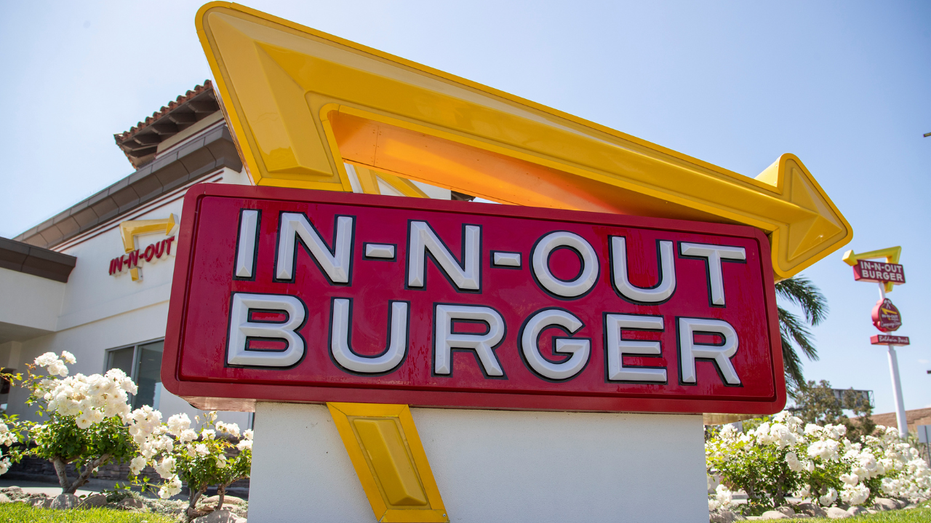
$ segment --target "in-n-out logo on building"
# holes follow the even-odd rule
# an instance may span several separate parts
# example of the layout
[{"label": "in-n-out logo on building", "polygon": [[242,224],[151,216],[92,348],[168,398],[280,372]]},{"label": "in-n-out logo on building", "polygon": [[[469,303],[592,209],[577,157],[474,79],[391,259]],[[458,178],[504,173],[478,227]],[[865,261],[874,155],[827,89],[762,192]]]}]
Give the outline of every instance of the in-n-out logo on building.
[{"label": "in-n-out logo on building", "polygon": [[[176,226],[177,222],[174,215],[170,214],[167,219],[143,220],[132,220],[121,222],[120,228],[125,254],[110,260],[109,275],[117,275],[125,270],[129,270],[133,281],[141,281],[142,275],[139,265],[150,262],[172,255],[172,247],[175,241],[175,236],[171,235]],[[141,248],[136,247],[136,237],[142,235],[163,231],[166,238]]]}]

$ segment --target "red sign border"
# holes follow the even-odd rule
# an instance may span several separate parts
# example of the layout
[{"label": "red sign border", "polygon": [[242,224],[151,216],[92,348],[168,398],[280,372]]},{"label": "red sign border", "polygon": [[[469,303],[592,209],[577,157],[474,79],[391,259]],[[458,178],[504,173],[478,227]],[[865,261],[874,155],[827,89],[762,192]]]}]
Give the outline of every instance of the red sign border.
[{"label": "red sign border", "polygon": [[[181,381],[178,376],[180,365],[179,348],[186,311],[184,307],[189,291],[190,270],[199,203],[204,196],[242,198],[243,186],[216,184],[195,184],[185,194],[173,277],[161,373],[162,384],[167,390],[187,400],[195,407],[206,410],[253,411],[256,401],[291,403],[319,403],[332,402],[402,404],[432,408],[459,408],[489,410],[583,411],[612,412],[772,414],[781,411],[786,403],[786,390],[778,324],[774,281],[764,276],[773,273],[771,256],[760,256],[764,280],[767,314],[770,318],[771,357],[775,395],[769,400],[737,400],[646,397],[598,397],[574,395],[395,390],[377,389],[377,398],[373,399],[373,389],[362,387],[323,387],[265,384],[241,384],[233,382]],[[584,223],[592,221],[586,214],[597,216],[597,221],[602,224],[721,235],[754,236],[764,246],[770,241],[761,230],[745,226],[658,218],[440,200],[417,199],[417,208],[448,212]],[[407,198],[272,187],[253,186],[250,198],[403,208],[411,208],[411,200]],[[475,400],[477,394],[482,398],[480,405]]]}]

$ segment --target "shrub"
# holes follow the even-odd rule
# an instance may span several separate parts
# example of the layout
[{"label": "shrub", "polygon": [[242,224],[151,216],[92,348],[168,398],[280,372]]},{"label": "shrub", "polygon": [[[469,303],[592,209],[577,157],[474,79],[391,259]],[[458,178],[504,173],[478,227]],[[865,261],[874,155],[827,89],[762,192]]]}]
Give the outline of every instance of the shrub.
[{"label": "shrub", "polygon": [[[75,356],[64,350],[60,356],[50,352],[37,357],[33,365],[28,365],[27,377],[23,380],[30,393],[27,404],[35,406],[40,417],[47,417],[48,421],[44,423],[25,421],[16,424],[16,432],[27,432],[37,445],[26,453],[49,460],[53,465],[64,493],[73,493],[87,482],[94,471],[100,466],[115,461],[127,460],[135,454],[136,449],[124,420],[131,414],[127,396],[136,392],[136,385],[120,369],[112,369],[104,375],[96,374],[88,376],[81,374],[69,376],[67,365],[75,363]],[[72,479],[67,476],[66,467],[70,463],[74,464],[78,474],[78,478]],[[37,376],[34,371],[41,366],[48,372],[48,376]]]},{"label": "shrub", "polygon": [[845,437],[847,430],[844,425],[804,425],[801,419],[784,412],[742,434],[731,426],[725,426],[706,442],[706,463],[710,474],[719,474],[723,482],[709,502],[709,509],[731,505],[731,490],[743,489],[748,495],[747,513],[756,514],[785,504],[785,498],[793,494],[828,507],[840,502],[849,505],[869,504],[877,494],[914,500],[931,495],[931,471],[915,449],[900,440],[897,429],[881,427],[876,436],[863,436],[861,442],[852,442]]},{"label": "shrub", "polygon": [[[138,474],[146,464],[153,466],[163,481],[158,494],[165,499],[180,492],[182,481],[187,483],[190,491],[186,519],[190,521],[222,507],[227,487],[237,480],[249,477],[251,466],[252,430],[241,432],[235,423],[216,422],[216,412],[205,414],[205,423],[198,432],[190,428],[191,422],[186,414],[178,414],[170,417],[166,424],[151,428],[140,443],[140,456],[132,461],[132,474]],[[196,509],[197,502],[209,487],[214,485],[218,488],[219,500],[217,506],[204,509]],[[241,437],[235,445],[231,439]]]}]

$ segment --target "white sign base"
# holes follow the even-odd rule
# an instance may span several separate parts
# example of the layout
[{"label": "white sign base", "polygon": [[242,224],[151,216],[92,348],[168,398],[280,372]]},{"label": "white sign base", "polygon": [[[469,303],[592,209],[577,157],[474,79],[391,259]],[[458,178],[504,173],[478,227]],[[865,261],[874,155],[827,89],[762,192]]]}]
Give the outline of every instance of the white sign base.
[{"label": "white sign base", "polygon": [[[707,523],[708,517],[702,416],[599,413],[529,412],[439,409],[412,409],[412,414],[451,522],[502,522],[613,521]],[[248,517],[250,523],[290,521],[318,522],[375,522],[374,515],[327,408],[323,405],[260,403],[256,405],[254,450]]]}]

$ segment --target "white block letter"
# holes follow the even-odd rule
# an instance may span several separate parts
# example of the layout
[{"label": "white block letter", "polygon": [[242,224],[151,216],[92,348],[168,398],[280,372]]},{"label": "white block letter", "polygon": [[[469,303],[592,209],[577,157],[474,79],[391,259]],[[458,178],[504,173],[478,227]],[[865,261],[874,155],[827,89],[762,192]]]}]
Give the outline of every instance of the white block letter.
[{"label": "white block letter", "polygon": [[565,380],[573,377],[583,370],[589,360],[591,351],[591,340],[586,338],[577,339],[567,338],[555,338],[554,352],[562,354],[571,354],[570,358],[560,363],[554,363],[544,358],[540,352],[538,344],[539,337],[544,330],[550,327],[561,327],[572,335],[584,326],[578,318],[565,310],[557,309],[548,309],[536,313],[525,323],[520,339],[521,350],[525,360],[536,373],[551,380]]},{"label": "white block letter", "polygon": [[[694,318],[678,318],[679,351],[680,355],[680,371],[682,383],[697,384],[695,359],[708,359],[712,360],[728,385],[740,385],[741,382],[729,358],[737,352],[738,346],[738,337],[736,332],[730,324],[722,320]],[[718,335],[723,338],[723,345],[698,344],[693,339],[696,333]]]},{"label": "white block letter", "polygon": [[388,348],[382,355],[370,357],[357,355],[351,348],[349,340],[351,327],[351,300],[344,298],[334,298],[332,306],[330,350],[334,358],[340,366],[354,372],[369,374],[376,374],[388,372],[398,367],[406,357],[408,342],[408,327],[409,319],[407,302],[394,301],[390,302],[388,341]]},{"label": "white block letter", "polygon": [[[297,297],[284,295],[238,293],[233,295],[231,308],[227,350],[227,364],[239,366],[288,367],[294,365],[303,357],[305,350],[304,340],[296,331],[303,323],[306,315],[304,304]],[[280,340],[287,342],[287,347],[284,351],[270,350],[252,350],[248,348],[249,338]],[[257,310],[284,313],[288,318],[283,322],[251,321],[250,317],[252,310]]]},{"label": "white block letter", "polygon": [[332,252],[303,213],[282,213],[280,217],[276,274],[276,280],[292,280],[295,274],[293,266],[296,258],[296,247],[298,240],[302,242],[316,262],[320,265],[329,281],[335,284],[349,284],[354,218],[346,216],[338,216],[333,250]]},{"label": "white block letter", "polygon": [[[597,281],[599,270],[599,263],[597,255],[589,242],[577,234],[566,231],[557,231],[548,234],[538,241],[533,248],[531,269],[535,278],[544,289],[561,298],[575,298],[581,296],[589,291]],[[580,256],[582,267],[581,273],[575,280],[567,281],[557,279],[551,272],[549,266],[549,256],[555,250],[563,247],[570,248]]]},{"label": "white block letter", "polygon": [[424,288],[426,284],[426,251],[430,252],[440,268],[459,290],[467,290],[480,291],[481,227],[474,225],[464,225],[463,238],[462,266],[439,239],[427,222],[423,221],[410,221],[408,249],[408,287]]},{"label": "white block letter", "polygon": [[626,238],[621,236],[612,236],[611,241],[612,277],[616,290],[625,298],[635,302],[644,303],[660,303],[670,298],[674,293],[676,285],[674,250],[673,241],[659,241],[659,281],[654,287],[648,288],[636,287],[629,282],[628,254],[626,244]]},{"label": "white block letter", "polygon": [[240,226],[237,251],[235,276],[239,278],[252,278],[253,276],[256,237],[259,214],[259,210],[242,210],[240,217]]},{"label": "white block letter", "polygon": [[607,353],[607,373],[609,381],[620,381],[662,383],[666,383],[667,379],[666,370],[659,368],[625,367],[623,363],[623,354],[630,354],[656,356],[661,355],[661,345],[659,341],[640,341],[623,339],[623,330],[641,330],[664,331],[664,324],[662,316],[647,316],[616,314],[606,314],[605,319],[606,349]]},{"label": "white block letter", "polygon": [[684,256],[700,257],[707,259],[708,274],[711,298],[711,304],[724,307],[725,301],[723,277],[721,260],[728,260],[743,261],[747,259],[745,249],[741,247],[686,243],[680,243],[680,254]]},{"label": "white block letter", "polygon": [[[450,375],[452,371],[452,357],[451,353],[453,349],[474,351],[486,375],[493,377],[504,377],[504,372],[493,350],[502,340],[505,334],[505,322],[499,313],[490,307],[461,305],[435,305],[434,373],[438,375]],[[464,333],[455,335],[452,331],[454,322],[462,320],[484,322],[489,329],[483,334]]]}]

